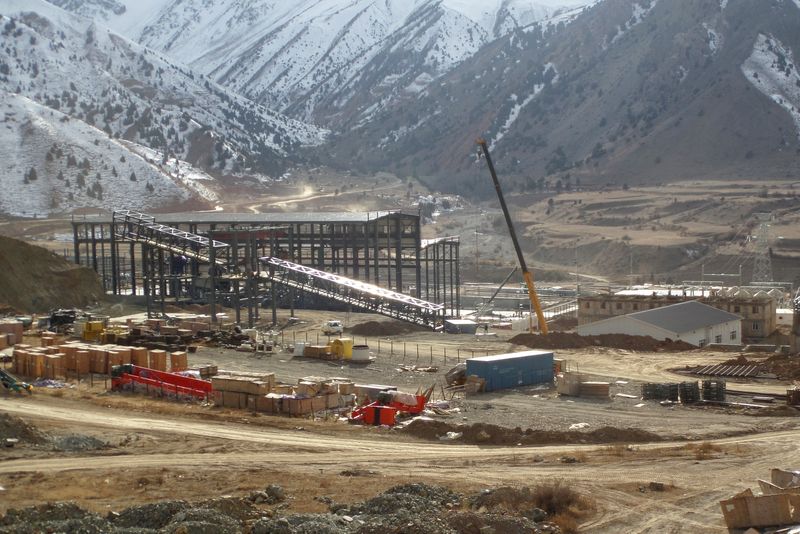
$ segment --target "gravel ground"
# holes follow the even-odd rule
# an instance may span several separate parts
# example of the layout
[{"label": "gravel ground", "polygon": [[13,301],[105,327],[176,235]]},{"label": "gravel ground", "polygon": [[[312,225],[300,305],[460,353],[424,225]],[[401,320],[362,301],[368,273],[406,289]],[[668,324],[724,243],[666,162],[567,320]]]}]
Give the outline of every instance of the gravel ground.
[{"label": "gravel ground", "polygon": [[[452,534],[464,532],[543,533],[558,533],[561,529],[546,521],[547,514],[539,508],[532,514],[513,509],[500,509],[492,503],[488,506],[474,506],[480,495],[467,499],[445,488],[420,484],[407,484],[394,487],[371,499],[351,505],[331,504],[329,513],[280,515],[281,503],[288,498],[279,486],[271,485],[262,492],[254,492],[247,498],[223,498],[191,503],[183,501],[165,501],[127,508],[118,513],[112,512],[104,517],[87,511],[72,503],[50,503],[23,509],[11,509],[0,520],[0,534],[19,534],[33,532],[66,532],[84,534],[144,534],[148,533],[237,534],[247,532],[254,534],[380,534],[387,532],[438,534]],[[274,499],[273,508],[257,508],[254,502],[264,492]],[[464,508],[470,504],[478,510]]]},{"label": "gravel ground", "polygon": [[[800,425],[800,417],[752,417],[753,412],[742,409],[725,409],[716,407],[662,406],[657,401],[641,401],[641,382],[621,377],[585,375],[591,379],[609,381],[612,398],[597,400],[559,396],[553,387],[536,386],[485,393],[465,398],[461,394],[452,399],[450,392],[443,395],[444,375],[457,362],[449,356],[446,365],[439,345],[431,363],[430,355],[418,364],[423,367],[437,367],[436,372],[404,371],[416,364],[416,356],[403,358],[401,348],[405,337],[393,341],[397,354],[389,355],[388,350],[375,354],[376,359],[367,365],[305,358],[284,352],[270,356],[259,356],[227,349],[201,347],[196,354],[190,355],[190,365],[212,362],[225,370],[274,372],[278,381],[293,383],[305,376],[344,377],[361,384],[381,384],[397,386],[402,391],[415,392],[435,384],[434,399],[448,399],[452,410],[449,416],[434,416],[450,424],[488,423],[505,427],[554,432],[568,431],[572,425],[586,423],[585,432],[607,427],[625,429],[640,429],[655,433],[666,439],[699,439],[774,429],[783,429]],[[438,335],[443,344],[462,342],[468,345],[473,337],[425,333],[429,337]],[[508,351],[508,346],[499,340],[494,352]],[[617,394],[632,395],[636,398],[617,397]],[[389,347],[389,341],[384,339],[381,347]],[[675,377],[676,382],[686,378]]]}]

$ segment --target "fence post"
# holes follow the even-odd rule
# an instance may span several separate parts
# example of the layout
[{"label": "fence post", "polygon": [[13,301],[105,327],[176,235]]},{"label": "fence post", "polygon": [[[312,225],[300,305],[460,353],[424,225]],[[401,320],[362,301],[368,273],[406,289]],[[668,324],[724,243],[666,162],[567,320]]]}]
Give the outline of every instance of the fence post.
[{"label": "fence post", "polygon": [[446,345],[444,348],[443,346],[444,356],[444,362],[446,365],[447,361],[446,347]]},{"label": "fence post", "polygon": [[390,340],[390,356],[393,356],[393,340]]},{"label": "fence post", "polygon": [[377,342],[377,351],[379,354],[381,350],[380,347],[380,337]]},{"label": "fence post", "polygon": [[406,355],[406,342],[403,342],[403,361],[405,361]]},{"label": "fence post", "polygon": [[417,358],[416,361],[418,364],[419,360],[419,346],[420,345],[416,344],[416,354]]},{"label": "fence post", "polygon": [[430,362],[432,365],[433,361],[433,347],[434,346],[430,345]]}]

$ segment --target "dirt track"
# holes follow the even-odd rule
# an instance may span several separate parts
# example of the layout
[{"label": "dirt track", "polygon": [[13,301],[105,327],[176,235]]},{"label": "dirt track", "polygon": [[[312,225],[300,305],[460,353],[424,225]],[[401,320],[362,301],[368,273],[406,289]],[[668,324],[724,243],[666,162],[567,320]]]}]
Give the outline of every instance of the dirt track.
[{"label": "dirt track", "polygon": [[[665,408],[652,401],[636,408],[640,400],[621,398],[601,402],[557,397],[546,390],[509,390],[465,399],[459,414],[446,419],[450,424],[488,422],[537,430],[566,430],[572,422],[590,422],[590,431],[604,425],[645,429],[665,438],[695,440],[623,445],[482,446],[417,440],[401,432],[351,426],[343,423],[263,416],[196,405],[184,405],[132,396],[102,393],[85,385],[59,395],[40,390],[32,397],[0,397],[0,410],[19,416],[52,435],[79,432],[110,442],[109,449],[64,453],[35,448],[0,449],[0,486],[4,487],[0,510],[51,500],[74,500],[98,512],[170,498],[201,499],[223,495],[240,495],[271,482],[282,484],[293,497],[287,512],[317,512],[326,507],[314,498],[325,495],[337,502],[351,502],[373,496],[395,484],[413,481],[444,485],[462,493],[504,485],[532,485],[557,478],[596,500],[597,512],[583,521],[582,532],[725,532],[718,501],[753,485],[773,467],[795,467],[800,454],[800,417],[755,417],[734,411],[683,407]],[[375,362],[365,367],[280,355],[262,358],[232,351],[200,348],[193,363],[212,361],[229,370],[268,370],[288,381],[307,375],[347,376],[360,382],[389,382],[409,391],[435,380],[448,368],[442,347],[447,347],[450,366],[458,347],[498,352],[518,349],[504,339],[486,340],[422,332],[392,337],[396,354],[379,353]],[[640,353],[600,348],[556,351],[572,368],[612,382],[630,380],[630,384],[613,389],[635,394],[638,381],[682,381],[670,368],[729,360],[731,354],[696,351],[673,353]],[[417,360],[396,355],[403,342],[435,345],[437,349],[419,363],[439,365],[439,374],[401,372],[399,365]],[[781,391],[786,387],[773,384],[730,384],[738,390]],[[371,476],[356,479],[340,474],[344,471],[373,471]],[[709,454],[698,454],[699,439],[714,443]],[[297,328],[316,332],[319,317]],[[652,481],[667,484],[663,493],[647,489]],[[574,457],[576,463],[562,463],[561,457]]]},{"label": "dirt track", "polygon": [[[790,466],[799,456],[800,430],[782,431],[715,440],[720,450],[701,461],[682,443],[641,444],[630,451],[603,446],[485,447],[407,441],[392,434],[369,432],[345,433],[332,438],[313,432],[235,423],[180,418],[167,415],[146,416],[40,394],[33,398],[7,398],[0,405],[3,409],[46,427],[49,423],[103,433],[130,433],[153,437],[153,445],[139,450],[119,450],[123,455],[83,454],[78,458],[49,457],[11,458],[9,453],[0,465],[0,478],[7,489],[5,503],[24,503],[32,497],[46,498],[49,486],[57,496],[85,499],[98,505],[118,499],[148,500],[150,496],[124,495],[113,498],[71,494],[65,488],[74,480],[116,481],[115,475],[130,479],[146,478],[152,473],[184,469],[205,474],[196,482],[206,484],[217,475],[245,479],[254,467],[295,480],[324,480],[343,468],[375,469],[383,480],[416,479],[445,484],[455,489],[506,484],[533,484],[538,480],[561,478],[596,498],[599,512],[583,526],[586,532],[723,532],[717,501],[763,477],[772,466]],[[171,492],[192,494],[192,474],[187,471],[185,482],[178,478]],[[652,480],[669,484],[668,492],[639,491]],[[579,458],[579,463],[565,464],[557,460],[565,454]],[[29,477],[36,477],[38,488],[32,492]]]}]

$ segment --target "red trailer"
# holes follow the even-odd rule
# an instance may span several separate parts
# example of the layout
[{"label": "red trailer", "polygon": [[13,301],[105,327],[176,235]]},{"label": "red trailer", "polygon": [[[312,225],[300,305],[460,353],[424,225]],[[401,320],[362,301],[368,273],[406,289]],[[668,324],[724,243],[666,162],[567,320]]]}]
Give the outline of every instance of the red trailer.
[{"label": "red trailer", "polygon": [[205,380],[128,364],[112,367],[112,390],[135,389],[137,385],[143,385],[145,389],[159,391],[163,394],[172,394],[178,396],[187,396],[204,399],[211,396],[212,388],[211,382]]}]

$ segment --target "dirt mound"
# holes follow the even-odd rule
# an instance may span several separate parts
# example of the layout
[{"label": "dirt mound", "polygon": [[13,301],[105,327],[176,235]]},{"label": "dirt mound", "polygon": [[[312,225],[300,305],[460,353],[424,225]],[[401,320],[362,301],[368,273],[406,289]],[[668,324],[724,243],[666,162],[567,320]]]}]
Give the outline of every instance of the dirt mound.
[{"label": "dirt mound", "polygon": [[385,320],[387,321],[368,321],[354,326],[345,330],[351,334],[356,335],[381,337],[386,336],[398,335],[416,332],[428,331],[425,327],[399,321]]},{"label": "dirt mound", "polygon": [[435,441],[449,432],[462,433],[461,438],[452,441],[458,443],[513,446],[517,444],[528,445],[569,444],[636,443],[662,441],[659,435],[641,429],[605,427],[590,431],[546,431],[530,429],[523,430],[519,428],[511,429],[489,424],[481,423],[470,425],[455,425],[440,421],[429,421],[417,419],[409,424],[404,431],[418,438]]},{"label": "dirt mound", "polygon": [[722,365],[755,365],[761,367],[761,371],[773,374],[780,380],[796,380],[800,379],[800,355],[775,354],[765,359],[748,359],[746,356],[742,355],[726,360]]},{"label": "dirt mound", "polygon": [[108,443],[93,437],[80,434],[71,434],[54,438],[53,443],[55,449],[61,451],[72,452],[102,449],[109,447]]},{"label": "dirt mound", "polygon": [[621,334],[609,334],[582,336],[576,333],[558,332],[552,332],[545,336],[538,334],[519,334],[511,339],[511,343],[537,349],[561,349],[582,348],[597,346],[645,352],[675,352],[693,350],[698,348],[683,341],[663,340],[657,340],[648,336],[636,336]]},{"label": "dirt mound", "polygon": [[103,298],[104,294],[97,274],[90,269],[72,264],[60,256],[39,247],[11,238],[0,236],[0,301],[4,306],[30,313],[48,311],[54,308],[69,307],[84,307]]},{"label": "dirt mound", "polygon": [[40,445],[47,443],[49,441],[49,437],[37,429],[20,418],[6,413],[0,413],[0,440],[10,439],[17,439],[22,443],[26,443]]}]

